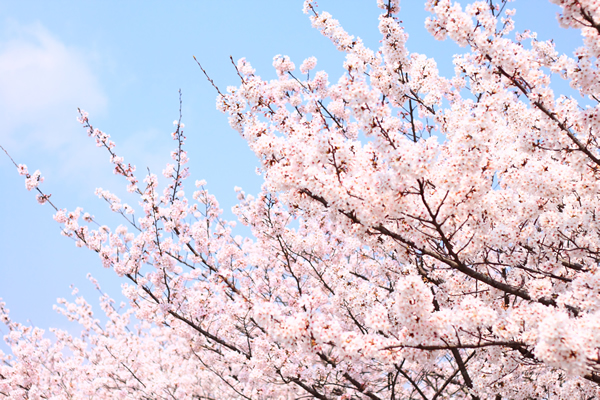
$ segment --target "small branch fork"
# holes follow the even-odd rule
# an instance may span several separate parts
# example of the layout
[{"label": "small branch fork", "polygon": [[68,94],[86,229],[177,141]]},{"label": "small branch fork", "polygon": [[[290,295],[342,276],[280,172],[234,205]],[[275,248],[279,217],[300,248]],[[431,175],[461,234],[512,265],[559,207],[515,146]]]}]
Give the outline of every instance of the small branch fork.
[{"label": "small branch fork", "polygon": [[[46,202],[51,205],[54,210],[56,211],[60,210],[52,203],[52,201],[50,200],[51,194],[47,194],[43,193],[41,189],[39,187],[35,187],[36,191],[39,193],[41,201],[42,204]],[[0,145],[0,149],[2,149],[17,169],[19,168],[18,164],[17,164],[4,147]],[[30,178],[32,176],[29,174],[25,174],[26,178]]]}]

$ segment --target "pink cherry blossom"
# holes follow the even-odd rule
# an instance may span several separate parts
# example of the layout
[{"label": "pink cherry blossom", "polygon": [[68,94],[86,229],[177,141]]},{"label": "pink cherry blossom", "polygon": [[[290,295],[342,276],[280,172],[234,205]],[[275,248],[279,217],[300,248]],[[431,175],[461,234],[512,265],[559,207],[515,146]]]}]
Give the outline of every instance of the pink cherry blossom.
[{"label": "pink cherry blossom", "polygon": [[[100,188],[95,192],[124,222],[111,229],[80,208],[70,211],[52,206],[63,234],[99,256],[101,264],[123,278],[123,293],[130,303],[118,305],[103,293],[99,304],[107,322],[102,325],[84,298],[58,299],[56,310],[82,327],[80,338],[58,329],[51,333],[13,321],[5,304],[0,302],[0,318],[9,330],[5,338],[12,354],[0,354],[0,395],[9,398],[66,398],[405,399],[467,399],[600,398],[600,291],[599,114],[600,6],[592,0],[552,0],[561,7],[560,25],[581,30],[583,40],[572,56],[558,53],[552,41],[539,41],[535,32],[514,32],[513,9],[504,9],[505,2],[476,1],[465,6],[448,0],[428,0],[425,6],[432,14],[424,24],[435,38],[451,40],[466,49],[454,58],[455,76],[441,76],[434,58],[409,51],[410,40],[399,19],[400,1],[379,1],[381,46],[376,52],[345,31],[337,20],[308,0],[303,5],[313,25],[345,55],[344,74],[338,78],[316,69],[315,57],[302,62],[299,76],[290,57],[278,55],[273,60],[277,80],[262,80],[244,57],[234,64],[241,82],[217,93],[217,105],[259,159],[265,181],[261,192],[252,196],[236,186],[239,204],[232,211],[253,234],[247,239],[237,234],[235,221],[224,221],[219,203],[203,179],[186,191],[188,172],[181,110],[171,136],[176,146],[161,178],[151,173],[140,180],[107,134],[91,126],[88,114],[80,110],[79,122],[109,156],[115,172],[124,178],[127,191],[139,200],[130,207],[111,191]],[[30,176],[25,166],[13,163],[42,203],[47,201],[39,171]],[[588,100],[587,104],[561,94],[551,84],[559,77]]]}]

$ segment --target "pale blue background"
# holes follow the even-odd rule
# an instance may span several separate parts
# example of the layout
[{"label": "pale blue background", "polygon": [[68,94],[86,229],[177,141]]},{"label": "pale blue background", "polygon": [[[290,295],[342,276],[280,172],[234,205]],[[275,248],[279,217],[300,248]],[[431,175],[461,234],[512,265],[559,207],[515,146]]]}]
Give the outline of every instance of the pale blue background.
[{"label": "pale blue background", "polygon": [[[192,58],[194,54],[221,88],[239,84],[228,56],[248,58],[263,78],[275,78],[271,60],[275,54],[288,54],[298,67],[305,57],[317,56],[317,69],[327,70],[333,83],[340,77],[343,55],[336,52],[332,44],[311,27],[300,0],[212,1],[3,1],[0,5],[0,143],[10,151],[17,162],[27,164],[31,172],[39,168],[47,180],[42,187],[57,205],[71,210],[79,205],[113,228],[119,221],[93,193],[98,186],[124,194],[124,181],[113,175],[106,152],[96,148],[76,121],[77,106],[88,111],[93,125],[111,134],[117,145],[117,152],[143,171],[147,167],[159,175],[174,146],[169,134],[173,129],[172,121],[178,117],[178,89],[183,90],[183,110],[192,175],[187,192],[195,179],[207,179],[209,190],[218,196],[227,219],[232,217],[230,210],[236,200],[233,186],[241,186],[248,194],[258,192],[262,180],[255,173],[256,161],[243,140],[227,125],[227,118],[215,110],[215,93]],[[84,277],[90,271],[110,294],[120,299],[120,281],[111,271],[103,269],[95,253],[75,247],[72,241],[61,236],[50,207],[37,205],[34,193],[25,190],[23,177],[19,176],[4,155],[0,153],[0,296],[7,302],[15,320],[45,327],[75,328],[51,309],[57,297],[70,297],[69,284],[75,284],[94,306],[98,295]],[[436,42],[424,31],[425,12],[421,1],[412,0],[403,2],[401,17],[409,35],[409,50],[435,57],[444,76],[453,75],[452,55],[463,50],[448,42]],[[578,32],[558,29],[555,17],[558,8],[542,0],[518,0],[509,6],[517,8],[517,30],[528,28],[539,32],[539,39],[555,38],[560,49],[568,52],[581,43]],[[375,1],[320,0],[320,9],[330,11],[350,33],[360,36],[372,48],[378,48],[380,38],[377,30],[379,10]]]}]

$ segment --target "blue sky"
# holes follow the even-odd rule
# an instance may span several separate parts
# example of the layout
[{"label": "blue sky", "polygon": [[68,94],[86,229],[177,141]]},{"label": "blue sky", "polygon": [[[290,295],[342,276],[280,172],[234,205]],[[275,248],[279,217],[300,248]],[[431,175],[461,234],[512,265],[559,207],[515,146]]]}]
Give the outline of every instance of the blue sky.
[{"label": "blue sky", "polygon": [[[221,88],[239,84],[228,57],[248,59],[263,78],[275,78],[271,59],[278,54],[289,55],[297,66],[308,56],[317,56],[317,69],[325,69],[334,83],[342,72],[343,56],[311,26],[308,17],[302,13],[302,0],[208,1],[59,1],[25,1],[0,2],[0,144],[7,148],[17,162],[27,164],[31,172],[39,168],[46,179],[43,187],[58,207],[71,209],[80,206],[113,228],[120,222],[93,193],[96,186],[124,194],[124,181],[114,176],[106,153],[98,149],[76,121],[77,106],[89,112],[92,125],[110,134],[117,144],[117,153],[143,171],[147,167],[159,175],[174,146],[169,134],[173,129],[172,121],[178,117],[178,89],[183,91],[183,115],[192,175],[189,185],[196,179],[207,179],[208,189],[218,197],[227,219],[236,200],[234,186],[240,186],[248,193],[258,192],[261,182],[255,171],[257,164],[243,140],[227,125],[227,118],[215,109],[215,93],[192,58],[194,54]],[[108,293],[119,299],[121,281],[110,271],[103,269],[95,253],[75,247],[72,241],[61,236],[50,206],[39,206],[8,159],[0,153],[0,180],[3,194],[0,199],[0,296],[8,305],[15,320],[43,327],[69,327],[68,322],[51,309],[57,297],[70,297],[70,284],[77,286],[94,306],[98,296],[85,278],[90,271]],[[517,30],[532,29],[544,40],[554,38],[559,49],[570,54],[581,42],[578,32],[558,29],[556,7],[543,0],[517,0],[509,6],[516,8]],[[452,54],[465,51],[448,42],[436,42],[425,32],[423,1],[404,0],[400,17],[409,35],[408,49],[436,58],[442,75],[452,75]],[[374,0],[320,0],[320,9],[330,11],[350,33],[360,37],[372,48],[377,48],[380,40],[377,29],[379,11]]]}]

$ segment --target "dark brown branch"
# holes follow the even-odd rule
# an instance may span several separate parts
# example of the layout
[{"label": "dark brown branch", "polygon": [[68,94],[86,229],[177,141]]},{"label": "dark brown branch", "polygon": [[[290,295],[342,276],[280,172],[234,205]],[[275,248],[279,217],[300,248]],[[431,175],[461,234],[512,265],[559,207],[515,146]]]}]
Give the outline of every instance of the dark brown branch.
[{"label": "dark brown branch", "polygon": [[[508,73],[500,66],[496,67],[500,74],[510,80],[531,102],[534,105],[548,117],[557,124],[557,125],[571,140],[577,147],[582,152],[591,160],[596,164],[600,166],[600,159],[593,155],[589,149],[584,144],[580,142],[572,131],[567,127],[565,123],[559,120],[556,113],[552,112],[540,101],[529,98],[530,92],[525,86],[525,83],[520,82],[515,76]],[[487,56],[487,58],[491,63],[491,57]]]},{"label": "dark brown branch", "polygon": [[[367,384],[365,383],[361,383],[350,375],[348,372],[344,372],[343,377],[347,380],[360,392],[369,398],[373,400],[382,400],[377,395],[370,391],[366,390]],[[318,355],[323,361],[335,368],[337,364],[323,353],[319,351]]]}]

